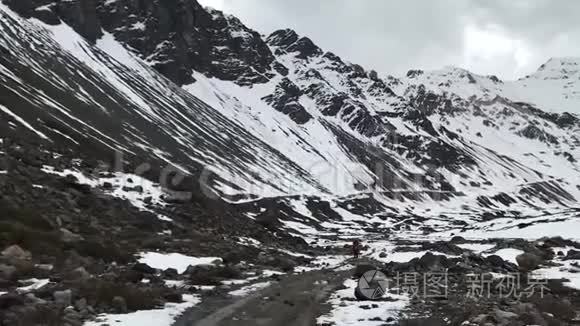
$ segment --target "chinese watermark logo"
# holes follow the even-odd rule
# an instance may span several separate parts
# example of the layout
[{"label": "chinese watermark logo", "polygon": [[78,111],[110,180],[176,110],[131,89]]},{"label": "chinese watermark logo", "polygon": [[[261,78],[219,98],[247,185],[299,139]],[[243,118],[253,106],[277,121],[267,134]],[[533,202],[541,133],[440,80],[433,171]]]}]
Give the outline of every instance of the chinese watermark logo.
[{"label": "chinese watermark logo", "polygon": [[[369,300],[378,300],[388,293],[408,296],[412,298],[448,298],[448,286],[450,273],[419,273],[415,272],[399,273],[390,278],[380,271],[376,270],[366,271],[358,281],[357,288],[358,295]],[[526,276],[523,283],[521,279],[522,275],[518,273],[498,274],[483,273],[481,274],[465,274],[459,276],[465,286],[463,295],[468,298],[478,298],[496,296],[503,298],[514,298],[529,297],[539,294],[542,298],[547,288],[547,278],[531,274]],[[454,279],[459,275],[455,274]]]},{"label": "chinese watermark logo", "polygon": [[381,298],[386,292],[388,288],[388,280],[385,274],[379,271],[375,270],[371,270],[364,273],[358,282],[358,290],[361,295],[365,298],[369,300],[375,300]]}]

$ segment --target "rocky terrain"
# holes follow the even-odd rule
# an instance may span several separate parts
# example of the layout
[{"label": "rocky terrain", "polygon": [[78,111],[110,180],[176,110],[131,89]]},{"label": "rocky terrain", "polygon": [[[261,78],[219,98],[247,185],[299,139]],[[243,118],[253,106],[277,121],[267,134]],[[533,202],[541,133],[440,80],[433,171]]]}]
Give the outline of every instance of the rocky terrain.
[{"label": "rocky terrain", "polygon": [[[107,312],[119,313],[161,307],[167,302],[182,302],[182,295],[198,292],[193,285],[215,285],[224,279],[240,279],[247,273],[256,273],[269,268],[280,272],[292,270],[299,263],[309,262],[280,252],[277,248],[292,248],[305,250],[308,246],[303,240],[287,235],[275,236],[256,222],[251,222],[225,202],[207,203],[173,200],[170,204],[156,205],[157,200],[170,201],[169,194],[162,199],[156,198],[139,176],[122,178],[122,184],[116,183],[118,172],[108,171],[105,162],[70,157],[72,151],[24,139],[4,138],[2,144],[2,166],[12,172],[0,175],[2,215],[0,273],[2,293],[0,300],[2,325],[33,325],[45,323],[49,325],[80,325],[82,321]],[[176,252],[191,256],[214,257],[215,267],[191,267],[184,271],[169,268],[160,270],[139,262],[139,252]],[[101,180],[92,185],[70,173],[71,168]],[[247,237],[265,245],[258,248],[238,244]],[[166,284],[167,280],[186,285],[177,289]]]},{"label": "rocky terrain", "polygon": [[[572,325],[579,322],[578,263],[580,120],[572,110],[580,103],[580,58],[552,58],[535,73],[514,82],[450,67],[437,71],[410,70],[405,76],[395,77],[367,69],[320,48],[312,39],[285,28],[262,36],[236,18],[189,0],[154,1],[114,0],[2,0],[0,8],[0,325],[188,325],[200,321],[207,325],[288,323],[298,310],[303,314],[294,324],[373,325]],[[368,268],[381,270],[389,278],[420,276],[415,283],[397,286],[381,300],[368,302],[355,293],[357,277]],[[412,287],[424,288],[423,275],[442,272],[450,276],[447,296],[420,297],[409,293]],[[504,285],[517,277],[521,290],[542,285],[542,295],[503,296]],[[350,260],[352,239],[361,239],[365,246],[362,260]],[[475,280],[490,288],[490,296],[469,298]]]}]

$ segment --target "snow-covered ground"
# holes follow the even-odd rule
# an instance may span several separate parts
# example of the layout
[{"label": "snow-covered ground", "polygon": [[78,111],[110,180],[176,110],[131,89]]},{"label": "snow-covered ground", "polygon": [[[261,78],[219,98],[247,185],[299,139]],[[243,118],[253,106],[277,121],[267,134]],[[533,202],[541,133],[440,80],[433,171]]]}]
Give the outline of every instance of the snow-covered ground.
[{"label": "snow-covered ground", "polygon": [[501,249],[491,254],[501,257],[504,260],[512,263],[517,265],[516,257],[519,255],[525,253],[521,250],[510,248],[504,248],[506,249]]},{"label": "snow-covered ground", "polygon": [[[563,260],[562,257],[557,257],[554,261],[556,264],[556,266],[548,267],[539,269],[534,271],[533,274],[539,278],[544,279],[559,279],[566,280],[563,284],[566,286],[580,290],[580,260]],[[571,248],[554,248],[554,252],[562,252],[565,256]]]},{"label": "snow-covered ground", "polygon": [[170,268],[177,269],[178,273],[182,273],[186,270],[188,266],[204,265],[221,263],[221,258],[217,257],[192,257],[177,253],[144,252],[140,254],[139,262],[144,263],[154,268],[162,270]]},{"label": "snow-covered ground", "polygon": [[241,288],[233,291],[230,291],[229,294],[233,296],[246,296],[254,292],[258,291],[267,287],[271,285],[271,282],[258,282],[260,283],[255,283]]},{"label": "snow-covered ground", "polygon": [[513,238],[522,238],[531,240],[546,237],[560,236],[566,238],[580,240],[580,235],[577,230],[580,228],[580,219],[574,209],[570,210],[555,210],[551,212],[547,210],[541,213],[536,213],[524,219],[516,219],[509,217],[495,219],[490,221],[482,222],[470,221],[469,228],[460,230],[448,227],[447,230],[431,234],[430,237],[450,238],[454,235],[459,235],[467,239]]},{"label": "snow-covered ground", "polygon": [[99,316],[95,321],[85,322],[83,326],[101,326],[105,324],[112,326],[170,326],[174,323],[175,318],[182,314],[185,310],[194,306],[200,302],[199,297],[192,295],[183,295],[184,302],[180,303],[167,303],[163,309],[140,311],[127,314],[108,314]]},{"label": "snow-covered ground", "polygon": [[20,293],[28,293],[28,292],[40,289],[50,283],[50,279],[39,279],[33,278],[35,279],[32,279],[20,281],[21,284],[28,284],[17,288],[16,291]]},{"label": "snow-covered ground", "polygon": [[[10,128],[23,130],[46,141],[59,137],[78,145],[81,138],[92,138],[112,150],[130,153],[140,150],[173,166],[182,173],[188,174],[188,169],[177,163],[201,165],[229,182],[216,181],[212,186],[222,195],[258,195],[264,197],[299,195],[304,197],[285,201],[297,215],[281,219],[282,227],[289,233],[318,246],[342,247],[353,239],[368,237],[368,227],[388,229],[405,226],[393,236],[401,238],[448,239],[455,234],[470,239],[558,236],[579,239],[580,220],[575,210],[565,211],[569,207],[576,207],[580,192],[575,183],[580,172],[578,164],[563,153],[579,158],[577,127],[565,130],[552,120],[530,112],[530,108],[507,101],[526,101],[548,111],[575,110],[580,102],[578,58],[552,59],[534,74],[513,82],[501,82],[490,76],[478,76],[462,69],[452,67],[402,78],[399,84],[391,85],[396,94],[372,91],[373,82],[365,76],[355,78],[336,69],[337,62],[321,55],[304,61],[293,53],[275,52],[277,60],[290,70],[286,77],[304,91],[313,85],[321,86],[314,96],[300,95],[297,101],[313,118],[301,125],[263,100],[274,92],[284,77],[278,74],[265,83],[245,86],[194,72],[195,83],[181,87],[172,84],[107,32],[93,46],[65,24],[50,26],[35,19],[23,19],[1,3],[0,45],[18,56],[19,67],[57,89],[75,95],[74,99],[86,105],[81,112],[43,90],[31,90],[26,80],[0,64],[0,76],[17,94],[43,113],[19,114],[18,107],[0,106],[0,113],[10,119]],[[389,112],[382,126],[395,128],[398,136],[417,137],[422,144],[442,142],[472,158],[476,164],[472,166],[437,167],[437,172],[465,195],[437,201],[417,192],[417,200],[400,199],[381,194],[371,187],[377,176],[362,159],[370,153],[356,154],[347,144],[359,149],[370,147],[389,157],[389,166],[403,181],[401,187],[388,190],[423,191],[425,185],[410,176],[425,175],[428,167],[413,158],[410,147],[400,152],[383,146],[387,134],[366,136],[349,125],[359,117],[343,108],[342,115],[324,115],[324,95],[331,99],[340,94],[345,96],[353,112],[363,112],[374,119]],[[73,175],[83,184],[98,187],[106,194],[126,200],[141,210],[151,211],[150,205],[164,206],[164,187],[135,174],[85,175],[79,170],[56,171],[54,167],[43,166],[44,173],[62,176]],[[408,103],[421,85],[438,94],[446,94],[463,111],[452,114],[436,112],[425,118],[436,130],[449,129],[457,134],[456,138],[443,134],[435,136],[397,114],[412,109]],[[379,312],[383,318],[393,315],[406,304],[406,297],[369,309],[360,309],[360,303],[343,299],[352,296],[353,282],[346,281],[347,288],[332,295],[333,312],[324,318],[342,325],[356,324],[360,317],[371,325],[385,321],[369,321]],[[114,325],[169,325],[175,315],[198,302],[199,298],[188,295],[186,302],[155,311],[103,317],[103,323]],[[121,102],[123,115],[117,115],[98,98],[100,93],[93,92],[46,67],[38,59],[47,56],[66,62],[79,78],[115,91],[114,97]],[[216,263],[217,257],[192,257],[177,253],[144,252],[139,260],[158,269],[174,268],[181,272],[191,265]],[[366,254],[381,262],[403,262],[420,257],[428,251],[398,252],[392,241],[367,241],[371,248]],[[346,255],[316,256],[310,265],[297,267],[297,273],[326,268],[340,270],[352,268]],[[544,181],[554,181],[570,194],[550,201],[537,198],[524,187]],[[130,116],[139,123],[124,121],[118,139],[99,125],[91,125],[89,116]],[[461,247],[486,255],[496,254],[513,263],[521,250],[510,248],[489,252],[494,247],[486,244],[466,244]],[[562,265],[540,270],[552,276],[568,278],[570,286],[577,287],[576,267],[566,261],[558,261]],[[475,215],[484,211],[516,211],[526,218],[507,216],[489,221],[476,220]],[[381,209],[366,214],[342,203],[371,199]],[[479,201],[499,194],[512,195],[518,202],[509,204],[493,202],[490,208],[480,208]],[[541,136],[545,134],[555,137],[552,141],[523,137],[520,132],[527,126],[536,127]],[[310,209],[306,195],[315,195],[326,204],[327,215]],[[270,284],[259,282],[229,293],[240,297]],[[62,123],[66,133],[39,124],[39,115]],[[46,285],[44,280],[33,280],[18,290],[25,291]],[[240,244],[258,247],[263,245],[253,238],[239,238]],[[426,217],[419,222],[397,220],[393,215]],[[245,280],[227,282],[223,285],[241,285],[261,278],[253,275]],[[419,148],[421,159],[433,158],[427,149]],[[436,231],[425,236],[420,227],[432,227]],[[306,255],[281,249],[283,253],[296,257]],[[157,215],[161,220],[171,222],[171,216]],[[168,281],[171,286],[182,286],[178,281]],[[460,227],[451,222],[465,222]],[[143,29],[142,23],[132,28]]]},{"label": "snow-covered ground", "polygon": [[[157,205],[162,206],[166,203],[162,200],[167,194],[160,185],[136,174],[117,172],[110,177],[108,173],[106,176],[88,176],[77,170],[67,169],[60,171],[55,170],[52,166],[44,166],[42,169],[43,172],[56,175],[63,177],[70,175],[74,176],[80,184],[85,184],[94,187],[101,187],[103,192],[109,195],[129,201],[134,206],[145,211],[152,211],[147,207],[150,205]],[[171,221],[170,218],[160,215],[159,218],[166,221]],[[105,184],[109,184],[110,188],[104,189]]]},{"label": "snow-covered ground", "polygon": [[330,324],[338,326],[360,325],[367,326],[374,326],[385,325],[386,322],[395,322],[400,316],[400,312],[409,302],[408,296],[397,294],[387,294],[389,301],[359,301],[353,298],[354,291],[357,286],[357,281],[349,279],[343,283],[345,288],[334,293],[328,302],[333,306],[331,312],[318,318],[317,324]]}]

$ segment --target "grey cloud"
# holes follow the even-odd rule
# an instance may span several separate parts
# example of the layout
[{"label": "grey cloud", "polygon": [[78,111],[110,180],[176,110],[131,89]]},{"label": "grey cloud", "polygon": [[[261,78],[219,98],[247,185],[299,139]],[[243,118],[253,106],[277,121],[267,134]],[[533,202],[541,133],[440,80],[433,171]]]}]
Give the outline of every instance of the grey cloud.
[{"label": "grey cloud", "polygon": [[[238,16],[244,23],[266,35],[279,28],[291,28],[308,37],[325,50],[334,52],[346,60],[386,73],[399,75],[412,68],[436,69],[446,65],[458,65],[483,74],[495,74],[504,78],[511,79],[533,71],[551,56],[580,56],[580,44],[574,41],[580,38],[580,24],[577,17],[580,12],[580,1],[570,0],[551,1],[547,0],[526,1],[522,0],[449,0],[427,1],[422,0],[398,1],[368,0],[364,1],[346,0],[222,0],[224,11]],[[466,32],[468,28],[486,33],[510,43],[501,48],[503,43],[478,44],[479,39],[466,40]],[[481,46],[483,54],[479,56],[477,51]],[[475,50],[468,50],[466,46],[475,46]],[[205,0],[206,3],[216,0]]]}]

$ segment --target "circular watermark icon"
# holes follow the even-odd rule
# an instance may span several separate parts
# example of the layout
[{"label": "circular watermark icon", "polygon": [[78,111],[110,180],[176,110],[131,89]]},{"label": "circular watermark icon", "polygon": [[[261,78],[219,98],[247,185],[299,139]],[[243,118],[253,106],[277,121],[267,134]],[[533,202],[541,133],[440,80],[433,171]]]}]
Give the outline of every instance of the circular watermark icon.
[{"label": "circular watermark icon", "polygon": [[357,289],[361,296],[369,300],[373,300],[380,299],[386,292],[388,288],[388,281],[386,275],[380,271],[376,270],[371,270],[364,273],[360,279],[359,278]]}]

